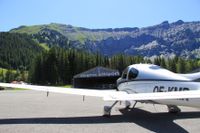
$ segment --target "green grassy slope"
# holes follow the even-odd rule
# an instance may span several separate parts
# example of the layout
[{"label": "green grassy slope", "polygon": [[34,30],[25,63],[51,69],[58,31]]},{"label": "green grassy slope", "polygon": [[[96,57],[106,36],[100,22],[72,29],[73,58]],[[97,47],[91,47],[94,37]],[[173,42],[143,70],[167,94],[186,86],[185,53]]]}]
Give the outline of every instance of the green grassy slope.
[{"label": "green grassy slope", "polygon": [[13,29],[9,32],[16,33],[23,33],[32,34],[36,34],[41,31],[45,29],[48,29],[56,31],[60,33],[65,36],[71,40],[77,40],[81,42],[82,43],[86,40],[88,39],[93,41],[97,41],[105,39],[109,37],[117,37],[121,36],[126,35],[129,33],[127,32],[114,32],[100,31],[93,31],[89,29],[80,27],[76,27],[69,25],[59,24],[55,23],[51,23],[51,24],[42,25],[26,26],[21,26],[18,28]]}]

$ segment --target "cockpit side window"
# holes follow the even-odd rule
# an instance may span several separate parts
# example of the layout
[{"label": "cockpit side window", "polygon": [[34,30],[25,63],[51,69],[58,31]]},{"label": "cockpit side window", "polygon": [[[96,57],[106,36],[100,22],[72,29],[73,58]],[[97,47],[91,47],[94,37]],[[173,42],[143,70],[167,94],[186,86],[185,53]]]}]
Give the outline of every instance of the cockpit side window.
[{"label": "cockpit side window", "polygon": [[128,68],[127,68],[123,71],[122,75],[122,79],[126,79],[128,71]]},{"label": "cockpit side window", "polygon": [[138,75],[138,70],[134,69],[136,68],[131,68],[128,75],[128,79],[131,80],[135,79]]}]

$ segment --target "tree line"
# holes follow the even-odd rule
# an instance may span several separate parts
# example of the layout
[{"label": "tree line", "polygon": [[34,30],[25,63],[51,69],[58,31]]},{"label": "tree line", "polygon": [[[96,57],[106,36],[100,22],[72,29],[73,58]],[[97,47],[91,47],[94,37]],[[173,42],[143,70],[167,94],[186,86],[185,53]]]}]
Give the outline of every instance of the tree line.
[{"label": "tree line", "polygon": [[153,63],[160,66],[164,68],[166,68],[174,72],[183,73],[189,72],[199,67],[200,65],[200,61],[198,60],[187,60],[177,57],[167,59],[160,57],[155,58],[154,60],[146,59],[140,56],[130,56],[121,54],[117,55],[111,57],[103,56],[99,53],[94,54],[81,51],[73,49],[64,49],[56,47],[54,47],[47,51],[43,52],[43,53],[36,57],[36,58],[32,64],[30,69],[29,72],[29,80],[31,83],[38,84],[60,85],[67,84],[71,84],[73,76],[96,66],[102,66],[110,68],[119,70],[120,74],[128,65],[139,63]]},{"label": "tree line", "polygon": [[154,59],[155,60],[151,63],[153,63],[169,70],[176,73],[188,73],[192,72],[196,69],[200,67],[200,60],[198,59],[186,59],[188,60],[175,56],[174,58],[170,58],[166,59],[162,57],[158,57]]}]

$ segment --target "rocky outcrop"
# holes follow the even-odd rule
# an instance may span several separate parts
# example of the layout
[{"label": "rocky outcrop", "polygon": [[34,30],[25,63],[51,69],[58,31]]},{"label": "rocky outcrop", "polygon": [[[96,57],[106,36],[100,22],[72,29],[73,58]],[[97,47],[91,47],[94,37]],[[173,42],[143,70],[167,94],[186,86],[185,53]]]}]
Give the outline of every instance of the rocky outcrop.
[{"label": "rocky outcrop", "polygon": [[72,47],[74,48],[81,49],[92,52],[99,52],[105,55],[111,56],[112,55],[122,53],[132,55],[139,55],[148,57],[162,55],[166,57],[170,57],[171,55],[175,55],[184,57],[189,58],[200,58],[199,48],[200,50],[200,22],[183,22],[181,19],[176,22],[170,23],[167,21],[165,21],[160,24],[148,27],[142,28],[119,28],[111,29],[113,28],[105,29],[90,29],[79,27],[74,27],[70,25],[57,24],[53,23],[48,25],[43,25],[35,27],[27,26],[22,26],[18,28],[11,30],[11,32],[28,33],[27,31],[31,31],[31,28],[36,28],[31,33],[34,39],[36,39],[42,43],[47,43],[50,47],[56,45],[61,47],[68,48]]}]

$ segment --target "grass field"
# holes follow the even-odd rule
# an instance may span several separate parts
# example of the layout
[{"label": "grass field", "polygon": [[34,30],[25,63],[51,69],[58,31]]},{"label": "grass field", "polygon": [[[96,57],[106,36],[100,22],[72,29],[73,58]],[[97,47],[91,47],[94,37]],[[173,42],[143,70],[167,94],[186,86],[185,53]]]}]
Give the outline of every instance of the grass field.
[{"label": "grass field", "polygon": [[67,88],[71,88],[73,86],[71,85],[65,85],[61,87]]},{"label": "grass field", "polygon": [[[71,85],[66,85],[62,86],[58,86],[58,87],[71,88],[73,86]],[[26,90],[28,89],[19,88],[15,88],[12,90]]]}]

